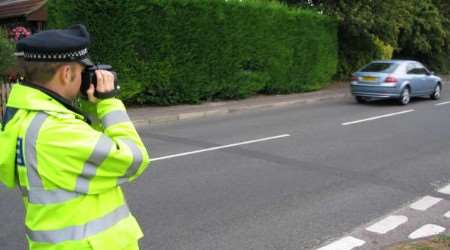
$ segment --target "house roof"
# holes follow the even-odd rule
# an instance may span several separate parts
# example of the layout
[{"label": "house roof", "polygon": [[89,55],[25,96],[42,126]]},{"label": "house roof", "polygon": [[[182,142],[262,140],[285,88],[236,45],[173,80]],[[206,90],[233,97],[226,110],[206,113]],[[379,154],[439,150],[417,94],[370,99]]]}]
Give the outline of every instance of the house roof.
[{"label": "house roof", "polygon": [[0,19],[10,18],[13,17],[28,16],[39,10],[46,4],[47,0],[0,0]]}]

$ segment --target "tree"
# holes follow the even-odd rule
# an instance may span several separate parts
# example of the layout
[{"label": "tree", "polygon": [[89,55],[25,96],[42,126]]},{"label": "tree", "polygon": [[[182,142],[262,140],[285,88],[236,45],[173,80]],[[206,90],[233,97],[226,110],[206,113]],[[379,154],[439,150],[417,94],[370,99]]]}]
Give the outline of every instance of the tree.
[{"label": "tree", "polygon": [[[408,9],[410,13],[408,20],[409,25],[403,27],[399,35],[398,42],[398,46],[396,56],[404,58],[411,58],[419,60],[438,71],[445,72],[450,69],[449,63],[447,62],[450,55],[449,42],[450,44],[450,30],[448,27],[449,22],[443,12],[448,11],[448,4],[443,2],[428,0],[414,0]],[[437,4],[443,8],[439,9]]]},{"label": "tree", "polygon": [[450,66],[446,59],[450,56],[449,48],[450,20],[450,3],[446,0],[393,0],[389,1],[379,0],[279,0],[292,6],[299,6],[303,8],[314,8],[328,15],[336,16],[339,21],[339,35],[340,57],[338,77],[347,76],[354,70],[372,59],[379,59],[382,51],[390,47],[394,48],[394,57],[409,58],[423,61],[435,69],[441,71],[448,71]]}]

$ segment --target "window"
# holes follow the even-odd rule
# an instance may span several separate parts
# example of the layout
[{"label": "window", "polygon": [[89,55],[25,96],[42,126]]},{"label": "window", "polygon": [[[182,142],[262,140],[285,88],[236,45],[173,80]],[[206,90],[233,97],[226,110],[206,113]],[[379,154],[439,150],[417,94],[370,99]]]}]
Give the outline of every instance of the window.
[{"label": "window", "polygon": [[428,70],[421,65],[415,64],[414,65],[410,67],[411,63],[407,68],[407,74],[411,74],[420,75],[428,74]]},{"label": "window", "polygon": [[370,63],[370,64],[364,67],[361,71],[362,72],[368,72],[387,73],[391,73],[395,71],[397,69],[398,65],[399,64],[391,63]]}]

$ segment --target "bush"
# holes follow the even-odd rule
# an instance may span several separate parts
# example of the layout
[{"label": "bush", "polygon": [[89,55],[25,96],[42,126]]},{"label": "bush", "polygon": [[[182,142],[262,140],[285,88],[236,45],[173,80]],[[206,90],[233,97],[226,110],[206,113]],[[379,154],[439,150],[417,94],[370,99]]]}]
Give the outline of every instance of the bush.
[{"label": "bush", "polygon": [[450,70],[450,23],[450,5],[448,0],[406,0],[384,1],[350,0],[277,0],[296,6],[301,6],[305,8],[314,9],[335,17],[339,23],[339,35],[338,39],[339,49],[339,60],[337,78],[348,79],[355,70],[374,59],[384,59],[388,58],[420,60],[432,69],[441,73],[448,74]]},{"label": "bush", "polygon": [[391,45],[387,44],[379,39],[380,38],[376,37],[373,39],[373,43],[374,43],[379,55],[379,58],[383,60],[388,60],[392,59],[394,49]]},{"label": "bush", "polygon": [[450,53],[450,31],[448,17],[444,11],[439,9],[440,5],[435,5],[432,0],[412,0],[409,9],[410,15],[408,19],[410,25],[403,29],[399,37],[399,44],[400,48],[395,55],[400,58],[413,59],[418,60],[425,64],[433,70],[442,73],[450,73],[450,65],[449,61]]},{"label": "bush", "polygon": [[241,1],[233,0],[223,1],[193,0],[102,0],[98,1],[82,0],[77,1],[65,0],[51,0],[48,2],[50,27],[61,28],[76,23],[84,23],[91,33],[93,42],[90,52],[95,61],[112,64],[118,71],[122,85],[122,98],[129,102],[165,105],[180,103],[197,103],[205,100],[242,98],[259,93],[275,94],[314,90],[323,87],[336,71],[337,57],[337,26],[335,20],[312,11],[290,9],[282,4],[253,0]]}]

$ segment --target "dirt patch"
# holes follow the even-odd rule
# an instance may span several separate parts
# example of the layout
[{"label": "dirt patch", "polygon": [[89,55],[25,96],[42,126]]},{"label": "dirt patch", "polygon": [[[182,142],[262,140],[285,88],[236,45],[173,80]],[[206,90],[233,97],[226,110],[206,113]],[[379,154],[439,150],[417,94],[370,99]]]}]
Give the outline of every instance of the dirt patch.
[{"label": "dirt patch", "polygon": [[386,248],[386,250],[450,250],[450,236],[444,235],[440,235],[442,236],[438,236],[431,238],[415,241],[397,244],[393,246]]}]

